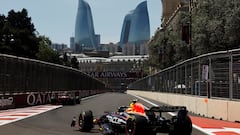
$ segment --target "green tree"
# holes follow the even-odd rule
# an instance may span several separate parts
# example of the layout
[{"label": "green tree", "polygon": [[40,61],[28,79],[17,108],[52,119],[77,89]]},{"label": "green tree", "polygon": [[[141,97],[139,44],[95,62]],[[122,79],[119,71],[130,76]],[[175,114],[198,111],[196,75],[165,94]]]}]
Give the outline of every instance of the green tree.
[{"label": "green tree", "polygon": [[33,58],[36,58],[36,54],[38,51],[39,40],[36,35],[35,33],[36,31],[30,17],[28,17],[28,13],[26,9],[22,9],[22,11],[16,12],[13,10],[9,11],[7,17],[1,16],[0,23],[1,31],[0,36],[2,40],[1,41],[0,52],[18,56]]},{"label": "green tree", "polygon": [[161,60],[160,55],[160,43],[161,39],[159,38],[162,38],[162,34],[160,30],[158,30],[155,34],[153,38],[150,41],[148,45],[149,53],[150,51],[149,56],[149,60],[147,64],[148,64],[148,66],[155,68],[159,68],[160,66],[160,60],[161,62],[160,58]]},{"label": "green tree", "polygon": [[233,0],[229,1],[228,2],[226,6],[230,8],[232,10],[228,10],[225,12],[226,16],[226,24],[224,28],[225,28],[225,32],[226,32],[224,40],[225,39],[227,42],[228,48],[230,48],[235,49],[240,47],[240,22],[240,1],[236,0],[232,1]]},{"label": "green tree", "polygon": [[36,53],[37,59],[38,59],[42,61],[50,62],[53,63],[60,64],[62,63],[59,57],[59,54],[52,49],[50,47],[51,43],[52,44],[49,38],[44,36],[40,36],[38,37],[39,39],[39,50],[37,54]]},{"label": "green tree", "polygon": [[79,63],[75,55],[72,59],[71,57],[71,67],[74,68],[79,69]]},{"label": "green tree", "polygon": [[[0,15],[0,50],[4,50],[3,48],[4,46],[3,42],[4,38],[3,39],[4,35],[4,31],[3,31],[6,20],[6,17],[4,15]],[[0,51],[0,52],[1,52],[2,51]]]},{"label": "green tree", "polygon": [[173,65],[179,62],[187,59],[191,57],[190,52],[190,46],[184,41],[182,41],[182,26],[185,25],[189,25],[187,24],[189,21],[188,14],[184,13],[180,13],[178,17],[176,22],[176,26],[174,28],[170,27],[165,27],[167,28],[158,30],[152,39],[149,43],[150,59],[150,66],[151,66],[162,69]]},{"label": "green tree", "polygon": [[193,25],[192,29],[193,37],[192,41],[193,45],[193,50],[195,51],[196,55],[200,55],[206,53],[212,52],[232,49],[237,48],[239,48],[240,38],[239,40],[240,32],[240,25],[239,21],[240,21],[239,17],[240,13],[240,7],[239,9],[240,2],[235,0],[224,1],[222,0],[203,0],[199,1],[198,6],[193,12],[193,21],[192,25]]},{"label": "green tree", "polygon": [[67,66],[71,66],[69,58],[66,52],[65,52],[63,56],[63,65]]},{"label": "green tree", "polygon": [[1,37],[0,44],[0,53],[4,53],[11,54],[9,53],[13,51],[10,50],[12,50],[10,46],[10,42],[12,38],[13,35],[10,32],[9,27],[7,27],[7,18],[3,15],[1,15],[0,18],[0,39]]}]

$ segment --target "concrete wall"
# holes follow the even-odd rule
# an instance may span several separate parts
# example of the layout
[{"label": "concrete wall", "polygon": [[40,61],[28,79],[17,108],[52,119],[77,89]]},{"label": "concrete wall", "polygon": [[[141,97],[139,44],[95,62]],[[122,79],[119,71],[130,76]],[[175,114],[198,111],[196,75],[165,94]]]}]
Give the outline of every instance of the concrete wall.
[{"label": "concrete wall", "polygon": [[190,113],[191,112],[203,116],[211,118],[213,117],[217,119],[221,119],[231,121],[240,121],[240,102],[238,101],[232,101],[216,99],[210,99],[198,97],[197,96],[185,95],[167,93],[163,93],[155,92],[144,91],[128,90],[127,92],[128,94],[132,94],[152,99],[169,105],[183,105],[187,107]]}]

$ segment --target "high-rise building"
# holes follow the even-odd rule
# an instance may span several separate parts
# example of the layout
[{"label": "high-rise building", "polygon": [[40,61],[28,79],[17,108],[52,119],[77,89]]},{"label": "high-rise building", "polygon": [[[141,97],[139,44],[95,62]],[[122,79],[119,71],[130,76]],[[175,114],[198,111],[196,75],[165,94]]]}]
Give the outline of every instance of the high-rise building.
[{"label": "high-rise building", "polygon": [[[150,28],[148,11],[147,6],[147,1],[143,1],[145,2],[140,3],[136,8],[128,13],[125,17],[123,23],[120,41],[120,47],[125,48],[124,50],[130,48],[128,47],[133,47],[133,49],[130,49],[135,51],[133,52],[126,51],[124,54],[126,55],[135,55],[144,54],[147,52],[142,52],[140,49],[141,48],[145,46],[146,42],[150,39]],[[137,48],[139,48],[139,49],[138,51]],[[126,52],[128,52],[130,53],[126,53]],[[141,49],[144,50],[146,49]]]},{"label": "high-rise building", "polygon": [[63,52],[65,48],[66,50],[68,48],[66,44],[62,44],[54,43],[53,44],[52,43],[50,47],[54,50],[58,52]]},{"label": "high-rise building", "polygon": [[74,50],[75,48],[74,37],[70,37],[70,49]]},{"label": "high-rise building", "polygon": [[[100,35],[98,36],[95,35],[93,21],[92,16],[91,9],[89,5],[86,1],[82,0],[79,0],[77,14],[76,18],[75,31],[75,36],[74,40],[75,44],[75,49],[73,49],[77,52],[87,51],[96,50],[98,47],[100,39]],[[97,39],[95,38],[98,37]]]}]

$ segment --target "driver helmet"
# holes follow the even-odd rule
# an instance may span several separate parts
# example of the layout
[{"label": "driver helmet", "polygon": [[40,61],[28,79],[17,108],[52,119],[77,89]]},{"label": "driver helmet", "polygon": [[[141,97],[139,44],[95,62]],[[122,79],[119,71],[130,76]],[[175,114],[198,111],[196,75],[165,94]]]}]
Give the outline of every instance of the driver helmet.
[{"label": "driver helmet", "polygon": [[137,99],[135,99],[131,101],[130,106],[131,111],[134,112],[140,113],[144,114],[145,112],[144,106],[140,103],[139,103]]},{"label": "driver helmet", "polygon": [[130,103],[129,107],[130,107],[132,110],[134,105],[138,100],[137,99],[133,99]]},{"label": "driver helmet", "polygon": [[143,105],[142,104],[137,102],[137,104],[136,102],[133,106],[133,112],[135,112],[143,114],[145,113],[145,109]]}]

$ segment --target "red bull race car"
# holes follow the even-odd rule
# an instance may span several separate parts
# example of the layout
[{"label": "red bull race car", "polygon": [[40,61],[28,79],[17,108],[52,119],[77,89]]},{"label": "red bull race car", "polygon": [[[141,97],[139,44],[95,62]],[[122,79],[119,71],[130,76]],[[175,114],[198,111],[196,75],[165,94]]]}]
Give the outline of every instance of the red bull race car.
[{"label": "red bull race car", "polygon": [[[100,132],[104,135],[155,135],[158,133],[167,133],[170,135],[191,135],[192,129],[192,124],[191,120],[188,115],[186,107],[182,106],[165,106],[151,107],[150,109],[146,109],[140,104],[135,103],[132,107],[131,106],[120,106],[116,112],[108,112],[98,118],[94,118],[92,110],[81,112],[79,116],[78,122],[80,129],[80,131],[85,132],[89,132],[96,124],[99,128]],[[174,112],[176,111],[178,112],[176,116],[170,118],[166,118],[162,116],[162,112]]]}]

